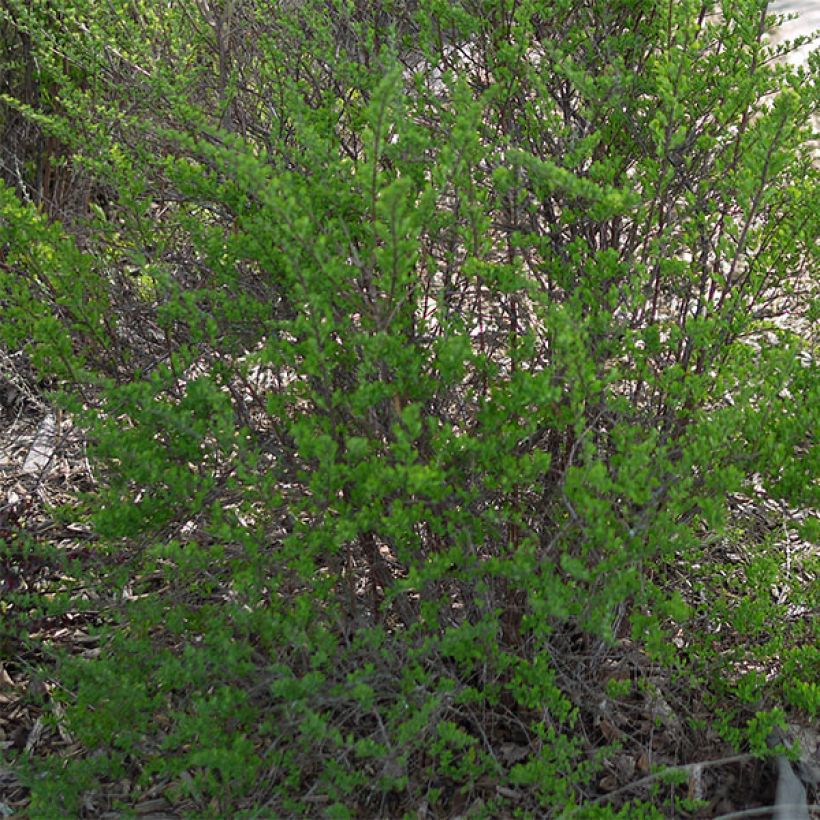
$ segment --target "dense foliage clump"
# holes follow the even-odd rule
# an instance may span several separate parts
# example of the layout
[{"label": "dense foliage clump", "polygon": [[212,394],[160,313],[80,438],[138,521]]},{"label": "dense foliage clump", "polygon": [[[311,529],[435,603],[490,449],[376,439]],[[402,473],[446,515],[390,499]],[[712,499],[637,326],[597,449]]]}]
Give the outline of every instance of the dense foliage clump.
[{"label": "dense foliage clump", "polygon": [[[412,4],[336,2],[94,3],[51,4],[6,0],[0,13],[3,65],[0,130],[18,140],[0,192],[0,344],[26,354],[86,439],[94,480],[54,515],[86,523],[96,539],[77,561],[50,555],[65,570],[41,598],[20,592],[6,604],[3,641],[20,640],[31,618],[92,612],[101,650],[91,656],[39,647],[55,712],[83,753],[44,755],[27,764],[32,816],[80,813],[113,781],[133,784],[125,809],[161,782],[189,816],[396,816],[425,807],[431,816],[614,816],[599,788],[611,755],[631,740],[612,714],[639,712],[675,736],[680,757],[645,740],[644,774],[693,753],[705,725],[739,749],[761,755],[783,708],[817,714],[817,653],[805,614],[813,605],[795,583],[787,599],[770,597],[773,583],[792,583],[770,539],[739,564],[725,557],[732,539],[744,539],[730,502],[759,488],[792,508],[820,508],[818,362],[811,330],[818,317],[817,172],[808,143],[817,106],[817,59],[801,70],[778,64],[765,36],[774,23],[760,0],[705,3],[425,0]],[[683,788],[659,780],[638,817],[696,809]]]}]

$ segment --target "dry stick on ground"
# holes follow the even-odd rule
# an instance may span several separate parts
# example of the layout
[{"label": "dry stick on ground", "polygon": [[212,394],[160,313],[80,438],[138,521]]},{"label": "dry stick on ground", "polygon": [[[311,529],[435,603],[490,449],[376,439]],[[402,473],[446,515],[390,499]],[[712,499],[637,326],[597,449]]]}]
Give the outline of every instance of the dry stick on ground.
[{"label": "dry stick on ground", "polygon": [[591,801],[584,807],[580,807],[561,815],[561,820],[575,816],[581,811],[589,806],[607,802],[622,794],[639,789],[671,773],[683,772],[690,773],[702,768],[719,766],[742,762],[757,758],[753,755],[746,753],[718,759],[669,767],[659,772],[654,773]]}]

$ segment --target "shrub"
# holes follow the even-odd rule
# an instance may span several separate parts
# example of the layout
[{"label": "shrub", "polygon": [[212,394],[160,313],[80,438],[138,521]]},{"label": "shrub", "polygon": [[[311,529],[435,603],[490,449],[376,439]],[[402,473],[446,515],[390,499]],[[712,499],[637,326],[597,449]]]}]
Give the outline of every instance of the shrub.
[{"label": "shrub", "polygon": [[[86,431],[98,485],[76,502],[98,536],[93,564],[107,579],[96,595],[110,636],[98,658],[58,660],[66,719],[88,756],[38,761],[52,775],[32,780],[32,813],[75,812],[94,783],[128,774],[143,789],[157,776],[171,777],[196,816],[391,815],[424,804],[437,814],[560,814],[584,803],[597,769],[582,732],[602,688],[600,660],[618,636],[669,668],[683,667],[672,633],[719,678],[723,673],[675,578],[703,564],[704,530],[721,533],[729,496],[761,480],[772,494],[796,505],[817,506],[817,365],[803,337],[775,323],[779,312],[811,318],[817,181],[804,124],[816,108],[816,75],[773,64],[763,37],[770,21],[760,0],[724,2],[720,16],[694,4],[522,2],[383,4],[225,4],[196,21],[186,12],[77,2],[73,18],[11,0],[3,15],[31,38],[60,105],[46,113],[7,95],[4,101],[59,137],[98,195],[76,240],[8,188],[0,189],[2,339],[62,383],[61,401]],[[768,614],[768,575],[744,591],[739,631]],[[787,685],[801,705],[808,694],[799,674]],[[721,596],[713,575],[703,569],[709,595]]]}]

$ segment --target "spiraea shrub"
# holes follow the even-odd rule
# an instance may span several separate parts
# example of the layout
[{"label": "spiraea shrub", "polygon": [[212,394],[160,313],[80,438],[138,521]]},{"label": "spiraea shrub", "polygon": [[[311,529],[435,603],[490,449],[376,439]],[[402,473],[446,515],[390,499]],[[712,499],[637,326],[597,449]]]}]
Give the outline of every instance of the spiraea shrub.
[{"label": "spiraea shrub", "polygon": [[[680,691],[709,692],[715,725],[735,745],[762,753],[775,702],[816,711],[811,640],[769,597],[782,566],[770,543],[746,568],[715,564],[709,549],[735,533],[726,519],[729,498],[756,485],[794,507],[818,507],[818,365],[810,330],[817,317],[817,173],[808,144],[817,103],[817,60],[800,70],[778,64],[766,36],[774,21],[760,0],[707,3],[425,0],[407,4],[307,0],[164,4],[75,0],[70,6],[7,0],[0,14],[11,67],[32,70],[41,94],[3,93],[1,116],[23,118],[61,148],[46,160],[87,192],[68,229],[48,219],[33,162],[0,189],[0,334],[7,349],[24,349],[60,389],[55,397],[85,432],[95,481],[71,510],[97,537],[68,586],[93,602],[102,634],[96,657],[54,656],[52,700],[83,754],[49,754],[28,764],[33,816],[81,813],[110,783],[128,779],[136,796],[161,780],[190,816],[396,816],[425,807],[433,815],[616,816],[591,807],[608,738],[589,730],[608,687],[605,660],[632,652],[636,679],[666,668]],[[778,676],[748,678],[750,651],[758,663],[783,655]],[[742,636],[729,654],[715,637],[722,624]]]}]

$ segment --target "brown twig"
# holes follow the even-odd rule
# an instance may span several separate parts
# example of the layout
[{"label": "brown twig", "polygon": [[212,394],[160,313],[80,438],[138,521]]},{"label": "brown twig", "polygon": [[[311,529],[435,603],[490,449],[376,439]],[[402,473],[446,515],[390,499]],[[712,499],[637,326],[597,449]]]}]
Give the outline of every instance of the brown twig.
[{"label": "brown twig", "polygon": [[[619,795],[627,792],[637,790],[668,774],[677,772],[690,773],[700,768],[727,765],[747,761],[751,759],[756,759],[752,754],[744,753],[713,760],[698,762],[665,768],[664,770],[648,775],[621,788],[599,797],[585,804],[586,807],[607,802]],[[577,808],[561,816],[561,820],[575,816],[583,808]]]}]

